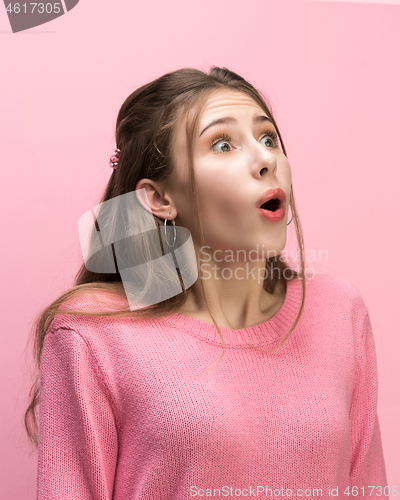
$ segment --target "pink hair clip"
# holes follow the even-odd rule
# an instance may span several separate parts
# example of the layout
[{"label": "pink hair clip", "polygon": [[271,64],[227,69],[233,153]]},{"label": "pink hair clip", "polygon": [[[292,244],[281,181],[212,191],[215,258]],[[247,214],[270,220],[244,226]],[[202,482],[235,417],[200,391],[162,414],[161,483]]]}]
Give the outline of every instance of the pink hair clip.
[{"label": "pink hair clip", "polygon": [[114,168],[115,170],[118,164],[120,149],[116,148],[114,153],[115,154],[110,157],[110,163],[109,161],[110,167]]}]

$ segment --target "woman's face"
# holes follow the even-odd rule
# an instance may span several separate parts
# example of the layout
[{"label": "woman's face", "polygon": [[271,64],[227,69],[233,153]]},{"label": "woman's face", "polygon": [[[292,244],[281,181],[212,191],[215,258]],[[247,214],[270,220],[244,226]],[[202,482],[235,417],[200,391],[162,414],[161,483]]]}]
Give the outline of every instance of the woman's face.
[{"label": "woman's face", "polygon": [[[194,152],[194,164],[200,208],[200,215],[206,243],[212,249],[207,252],[217,250],[253,250],[252,255],[255,261],[254,250],[258,252],[258,259],[271,257],[280,253],[286,245],[286,234],[291,184],[291,168],[288,160],[280,148],[275,128],[269,120],[254,120],[260,116],[266,117],[265,113],[247,94],[229,90],[221,90],[207,100],[199,121],[200,126],[196,133]],[[169,191],[177,211],[176,224],[191,229],[190,217],[192,200],[189,194],[189,182],[186,147],[185,120],[182,120],[174,134],[172,146],[175,164],[175,169],[168,182]],[[286,195],[285,214],[282,220],[275,222],[266,219],[260,215],[256,208],[257,202],[266,189],[280,187]],[[231,116],[231,121],[210,126],[212,121]]]}]

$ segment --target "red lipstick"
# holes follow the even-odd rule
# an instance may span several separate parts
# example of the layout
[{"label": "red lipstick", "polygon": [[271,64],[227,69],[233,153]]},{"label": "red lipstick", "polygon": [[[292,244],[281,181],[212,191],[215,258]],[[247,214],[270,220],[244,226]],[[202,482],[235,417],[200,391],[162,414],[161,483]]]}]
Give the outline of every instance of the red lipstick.
[{"label": "red lipstick", "polygon": [[286,196],[283,190],[280,187],[276,188],[270,189],[263,193],[259,199],[256,204],[256,208],[258,212],[261,216],[267,220],[272,221],[279,221],[283,219],[285,215],[285,204]]}]

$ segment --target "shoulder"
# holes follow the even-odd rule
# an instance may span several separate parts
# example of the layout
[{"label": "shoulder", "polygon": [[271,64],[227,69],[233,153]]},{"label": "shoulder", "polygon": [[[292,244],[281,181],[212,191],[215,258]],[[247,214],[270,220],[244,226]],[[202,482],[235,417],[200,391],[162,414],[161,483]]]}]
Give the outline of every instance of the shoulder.
[{"label": "shoulder", "polygon": [[82,310],[92,312],[96,311],[103,312],[119,310],[119,309],[128,307],[128,302],[125,295],[124,297],[115,293],[101,290],[93,290],[88,289],[84,290],[78,291],[76,293],[63,302],[62,306],[60,306],[60,310],[70,309],[71,310]]},{"label": "shoulder", "polygon": [[364,315],[368,312],[366,304],[362,295],[357,287],[345,279],[325,274],[317,274],[313,277],[306,278],[306,294],[314,301],[320,304],[324,304],[334,308],[339,308],[343,311],[359,312]]},{"label": "shoulder", "polygon": [[82,290],[66,298],[58,308],[58,310],[47,329],[48,334],[61,329],[66,330],[75,330],[78,332],[89,331],[94,328],[98,329],[111,321],[116,320],[115,316],[111,316],[110,313],[123,311],[128,313],[130,310],[126,298],[107,292],[102,291]]}]

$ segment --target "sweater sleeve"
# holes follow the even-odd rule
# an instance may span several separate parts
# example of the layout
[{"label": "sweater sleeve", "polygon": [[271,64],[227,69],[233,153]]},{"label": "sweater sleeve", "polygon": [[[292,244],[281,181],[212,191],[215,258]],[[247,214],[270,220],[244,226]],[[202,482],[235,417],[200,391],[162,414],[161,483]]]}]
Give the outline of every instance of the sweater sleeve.
[{"label": "sweater sleeve", "polygon": [[109,392],[102,380],[98,365],[88,344],[76,331],[64,328],[60,328],[53,332],[48,332],[45,338],[40,368],[40,407],[38,461],[38,483],[37,496],[38,500],[112,500],[114,479],[118,451],[117,429],[113,407]]},{"label": "sweater sleeve", "polygon": [[388,491],[387,482],[379,422],[377,412],[378,381],[377,376],[377,364],[374,340],[369,314],[367,310],[360,338],[356,342],[356,369],[355,382],[350,411],[351,440],[350,471],[350,495],[354,495],[360,498],[374,498],[378,499],[388,498]]}]

